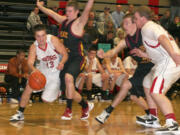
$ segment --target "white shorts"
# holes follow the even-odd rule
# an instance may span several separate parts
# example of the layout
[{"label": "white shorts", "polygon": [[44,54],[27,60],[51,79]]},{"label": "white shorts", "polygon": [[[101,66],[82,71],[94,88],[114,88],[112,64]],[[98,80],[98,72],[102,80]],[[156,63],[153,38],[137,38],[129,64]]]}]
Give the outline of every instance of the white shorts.
[{"label": "white shorts", "polygon": [[174,83],[180,78],[180,66],[176,67],[175,63],[170,59],[167,60],[167,61],[161,64],[157,65],[154,66],[151,70],[145,77],[143,82],[143,86],[150,89],[150,92],[153,93],[161,94],[167,91],[172,85]]},{"label": "white shorts", "polygon": [[60,95],[61,91],[60,93],[60,80],[59,75],[60,71],[55,71],[57,72],[44,72],[43,74],[45,75],[46,79],[46,84],[44,90],[43,88],[42,98],[44,101],[51,102],[55,101]]},{"label": "white shorts", "polygon": [[[92,73],[92,83],[99,87],[102,87],[102,82],[101,73]],[[80,83],[82,79],[81,77],[77,79],[75,84],[76,88],[78,88]],[[87,75],[88,75],[88,73],[84,73]]]}]

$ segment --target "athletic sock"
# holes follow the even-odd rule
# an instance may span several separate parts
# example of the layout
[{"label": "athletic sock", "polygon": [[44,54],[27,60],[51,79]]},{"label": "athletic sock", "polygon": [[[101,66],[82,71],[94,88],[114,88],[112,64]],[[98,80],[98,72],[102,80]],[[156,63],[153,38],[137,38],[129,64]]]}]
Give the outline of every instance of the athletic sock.
[{"label": "athletic sock", "polygon": [[151,115],[153,115],[157,117],[157,109],[155,108],[150,108],[149,110]]},{"label": "athletic sock", "polygon": [[24,113],[25,107],[19,107],[18,111],[22,112],[23,113]]},{"label": "athletic sock", "polygon": [[165,114],[166,119],[174,119],[172,120],[176,121],[176,118],[174,113],[170,113],[166,115]]},{"label": "athletic sock", "polygon": [[81,95],[82,92],[82,89],[78,89],[78,91]]},{"label": "athletic sock", "polygon": [[109,106],[105,109],[107,113],[109,113],[110,114],[113,110],[114,109],[111,105]]},{"label": "athletic sock", "polygon": [[84,101],[83,97],[82,99],[79,103],[82,107],[84,109],[88,107],[88,105],[86,101]]},{"label": "athletic sock", "polygon": [[68,99],[66,100],[67,104],[66,107],[70,109],[71,111],[72,109],[72,101],[74,100],[70,99]]}]

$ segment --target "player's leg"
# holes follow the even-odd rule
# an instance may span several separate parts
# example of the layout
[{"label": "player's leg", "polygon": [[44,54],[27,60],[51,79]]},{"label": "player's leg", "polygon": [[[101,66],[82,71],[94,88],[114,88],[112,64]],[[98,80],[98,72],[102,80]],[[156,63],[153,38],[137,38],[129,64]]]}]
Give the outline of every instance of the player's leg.
[{"label": "player's leg", "polygon": [[145,111],[148,116],[149,113],[149,108],[146,101],[145,101],[143,97],[137,97],[136,95],[132,95],[131,94],[130,99],[133,101]]},{"label": "player's leg", "polygon": [[110,84],[110,92],[112,95],[116,82],[116,81],[118,78],[122,73],[114,73],[112,79],[111,83]]},{"label": "player's leg", "polygon": [[81,67],[80,66],[81,60],[77,59],[78,60],[74,59],[74,61],[72,58],[72,60],[68,65],[66,68],[67,68],[67,71],[65,75],[66,94],[67,100],[66,99],[67,105],[66,103],[66,108],[65,112],[61,118],[65,120],[69,120],[73,117],[71,116],[72,114],[72,101],[74,100],[79,103],[82,107],[82,115],[81,119],[87,119],[89,117],[89,113],[92,109],[94,105],[94,104],[87,103],[87,100],[86,102],[76,90],[75,92],[75,82],[74,80],[76,79],[80,72]]},{"label": "player's leg", "polygon": [[[173,66],[172,62],[171,64],[169,64],[166,70],[163,75],[163,76],[158,76],[154,79],[151,89],[151,95],[153,99],[159,107],[161,111],[164,115],[166,119],[166,123],[165,126],[159,131],[167,131],[178,130],[179,126],[176,120],[175,113],[174,115],[173,107],[170,101],[165,95],[166,93],[173,84],[174,83],[179,79],[180,75],[180,66],[176,67],[176,65]],[[164,76],[167,78],[163,78],[163,77]]]},{"label": "player's leg", "polygon": [[87,95],[87,100],[92,100],[92,80],[93,74],[92,73],[88,73],[86,81]]},{"label": "player's leg", "polygon": [[109,93],[109,75],[107,73],[103,73],[102,75],[101,73],[102,88],[101,95],[102,95],[102,99],[106,100],[110,98],[108,96],[110,95],[106,93]]},{"label": "player's leg", "polygon": [[11,121],[17,121],[24,120],[24,115],[23,115],[25,108],[28,103],[32,93],[33,89],[31,88],[30,88],[29,84],[27,84],[25,89],[23,93],[20,101],[19,108],[16,114],[11,117],[10,120]]},{"label": "player's leg", "polygon": [[104,110],[101,114],[96,117],[96,120],[101,123],[103,124],[107,119],[112,112],[115,107],[120,103],[122,102],[125,97],[126,97],[129,90],[132,86],[130,81],[128,80],[124,80],[124,81],[121,86],[121,90],[119,91],[117,95],[113,101],[111,105],[110,105],[105,109]]},{"label": "player's leg", "polygon": [[85,73],[80,73],[80,74],[77,79],[77,82],[79,82],[78,86],[75,86],[78,88],[78,92],[81,94],[83,89],[86,78],[86,77]]},{"label": "player's leg", "polygon": [[144,91],[146,99],[149,109],[149,113],[151,114],[144,117],[145,116],[136,116],[136,123],[147,127],[159,128],[161,125],[159,124],[159,120],[157,114],[157,106],[153,99],[152,98],[150,92],[150,88],[152,84],[152,80],[151,77],[152,79],[153,70],[147,74],[144,79],[143,82]]}]

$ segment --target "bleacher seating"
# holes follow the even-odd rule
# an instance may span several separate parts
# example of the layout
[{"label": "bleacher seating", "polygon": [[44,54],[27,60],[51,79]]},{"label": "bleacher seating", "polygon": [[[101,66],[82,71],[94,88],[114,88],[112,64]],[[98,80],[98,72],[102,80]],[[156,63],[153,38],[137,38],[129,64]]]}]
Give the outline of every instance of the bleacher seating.
[{"label": "bleacher seating", "polygon": [[[25,50],[27,52],[29,48],[29,47],[33,42],[34,39],[32,34],[27,32],[26,25],[27,19],[30,13],[33,9],[35,7],[36,1],[37,0],[25,0],[27,1],[21,0],[1,0],[0,3],[0,60],[1,64],[3,62],[7,63],[8,60],[15,55],[16,50],[20,48]],[[40,16],[42,20],[46,20],[43,22],[46,23],[47,18],[45,14],[40,13]]]}]

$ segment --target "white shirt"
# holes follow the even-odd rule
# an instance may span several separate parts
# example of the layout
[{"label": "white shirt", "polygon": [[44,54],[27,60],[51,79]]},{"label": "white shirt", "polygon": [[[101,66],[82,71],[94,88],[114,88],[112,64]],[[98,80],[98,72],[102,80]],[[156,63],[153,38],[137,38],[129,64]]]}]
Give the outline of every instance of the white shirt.
[{"label": "white shirt", "polygon": [[165,35],[168,38],[172,45],[174,50],[178,53],[180,54],[180,50],[177,45],[175,41],[174,40],[163,27],[158,24],[157,24],[152,21],[148,21],[142,28],[141,33],[142,33],[143,43],[146,49],[146,51],[148,55],[152,60],[153,63],[155,64],[159,64],[166,61],[166,59],[171,59],[172,62],[172,58],[171,58],[168,53],[162,46],[158,41],[158,39],[161,35]]},{"label": "white shirt", "polygon": [[47,72],[45,71],[49,71],[53,72],[58,70],[56,69],[61,59],[61,55],[57,53],[54,47],[54,46],[51,41],[51,36],[53,35],[47,35],[46,45],[45,49],[41,49],[39,46],[37,41],[34,42],[34,43],[36,47],[36,54],[38,61],[40,61],[39,69],[43,72],[43,71]]}]

